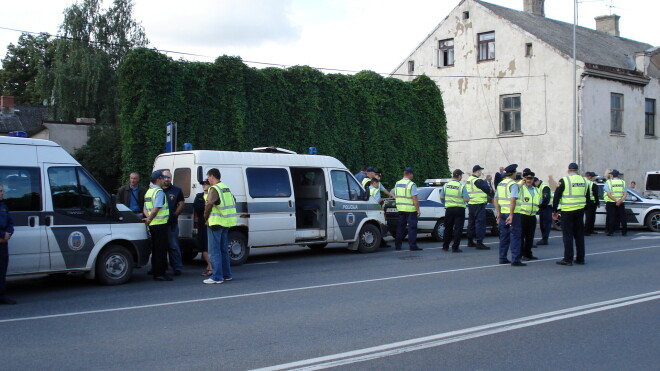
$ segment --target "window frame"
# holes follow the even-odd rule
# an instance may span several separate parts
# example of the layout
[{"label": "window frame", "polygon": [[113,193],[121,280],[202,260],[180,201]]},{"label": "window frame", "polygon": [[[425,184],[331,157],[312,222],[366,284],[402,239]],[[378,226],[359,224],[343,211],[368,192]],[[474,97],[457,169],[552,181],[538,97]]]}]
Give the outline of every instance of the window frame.
[{"label": "window frame", "polygon": [[[522,101],[520,93],[510,94],[500,95],[499,109],[500,113],[500,134],[522,133]],[[518,98],[519,103],[518,107],[509,108],[505,108],[505,100],[510,98]],[[510,116],[514,121],[509,123],[512,130],[504,130],[504,124],[506,113],[514,113]],[[515,112],[518,112],[520,117],[519,126],[516,131],[515,125]]]},{"label": "window frame", "polygon": [[[347,171],[343,170],[334,169],[330,171],[330,181],[333,195],[335,198],[347,201],[364,201],[365,195],[367,194],[365,189],[355,179],[351,173]],[[343,193],[337,194],[340,189],[335,182],[335,174],[343,174],[345,178],[346,192],[346,198]],[[351,191],[352,189],[351,184],[353,184],[357,187],[354,187],[358,194],[353,197],[351,195]]]},{"label": "window frame", "polygon": [[[655,137],[656,135],[655,127],[656,107],[656,99],[645,98],[645,137]],[[650,113],[647,109],[647,103],[651,103],[652,110]]]},{"label": "window frame", "polygon": [[[495,44],[496,40],[495,31],[487,31],[489,32],[477,33],[477,62],[494,61],[496,56]],[[493,49],[492,58],[489,58],[488,55],[489,48],[488,46],[491,42],[493,45]],[[481,59],[481,53],[482,45],[485,45],[486,51],[486,58]],[[492,34],[494,38],[487,40],[481,40],[482,35],[487,35]]]},{"label": "window frame", "polygon": [[[3,186],[4,194],[3,201],[11,212],[39,212],[44,210],[44,203],[41,168],[37,167],[21,166],[0,166],[0,174],[15,172],[17,177],[21,178],[24,171],[28,176],[26,180],[30,181],[28,193],[23,193],[22,197],[15,197],[12,195],[14,188],[10,188],[9,175],[0,182]],[[19,201],[26,198],[26,203],[29,207],[26,208],[17,206],[23,204]],[[36,186],[36,193],[33,186]]]},{"label": "window frame", "polygon": [[408,63],[408,74],[414,74],[415,70],[415,61],[413,60],[409,60]]},{"label": "window frame", "polygon": [[[625,108],[624,99],[624,95],[620,93],[613,93],[613,91],[610,95],[610,133],[617,134],[623,134],[623,124],[624,106]],[[615,108],[613,104],[614,102],[613,98],[618,97],[620,98],[620,108]],[[615,116],[617,120],[618,128],[614,128]]]},{"label": "window frame", "polygon": [[[52,166],[48,167],[47,172],[49,187],[49,195],[54,212],[74,216],[89,218],[103,218],[107,217],[107,211],[110,204],[111,198],[107,192],[98,182],[94,177],[81,166],[62,165],[60,166]],[[67,185],[70,187],[75,187],[63,192],[76,196],[78,200],[77,205],[70,207],[60,207],[56,205],[54,184],[52,180],[51,171],[60,169],[71,169],[74,173],[76,185]],[[92,199],[94,203],[97,198],[101,205],[96,208],[85,207],[84,202],[86,197]],[[88,182],[90,186],[93,186],[95,192],[99,192],[98,197],[92,194],[92,187],[88,188],[84,186],[83,182]],[[83,193],[83,189],[87,189],[88,194]],[[56,185],[59,187],[65,186],[63,185]],[[85,177],[85,181],[80,180]],[[70,193],[73,191],[78,193]]]},{"label": "window frame", "polygon": [[[282,198],[287,199],[292,197],[293,193],[293,189],[291,183],[291,177],[288,169],[283,167],[247,167],[245,170],[246,181],[249,195],[251,199],[272,198]],[[254,183],[256,179],[252,178],[256,175],[263,178],[263,174],[254,174],[252,173],[265,170],[282,172],[286,179],[286,184],[288,187],[288,194],[285,193],[281,194],[264,194],[256,192],[260,189],[253,185],[260,184],[263,179],[258,179],[257,183]],[[269,190],[269,187],[264,188]],[[278,180],[285,180],[282,178]],[[269,184],[275,184],[274,182]],[[285,191],[285,189],[279,189]]]},{"label": "window frame", "polygon": [[[438,42],[438,68],[453,67],[455,62],[455,45],[453,37],[448,39],[440,40]],[[451,54],[451,64],[444,64],[445,58],[445,54],[448,60]],[[449,41],[452,45],[442,45],[448,43]]]}]

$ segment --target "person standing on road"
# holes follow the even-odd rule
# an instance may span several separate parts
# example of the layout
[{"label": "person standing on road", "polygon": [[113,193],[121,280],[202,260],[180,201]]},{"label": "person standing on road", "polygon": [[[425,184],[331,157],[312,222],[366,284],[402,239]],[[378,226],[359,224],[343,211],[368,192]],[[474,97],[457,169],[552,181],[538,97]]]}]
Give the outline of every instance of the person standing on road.
[{"label": "person standing on road", "polygon": [[144,196],[147,190],[146,188],[139,186],[139,173],[134,172],[129,175],[129,184],[120,187],[117,191],[119,202],[127,206],[132,211],[137,214],[141,215],[144,205]]},{"label": "person standing on road", "polygon": [[[553,219],[557,220],[559,207],[561,203],[561,220],[564,248],[564,259],[555,262],[560,265],[572,266],[574,261],[577,264],[585,264],[584,219],[584,210],[587,204],[590,203],[590,191],[586,180],[578,174],[578,166],[575,162],[568,165],[568,175],[560,180],[554,196],[553,205]],[[575,251],[572,245],[575,240]]]},{"label": "person standing on road", "polygon": [[624,202],[628,194],[626,190],[626,182],[618,177],[621,173],[615,169],[610,172],[612,178],[606,181],[603,192],[605,193],[604,199],[606,203],[607,223],[607,236],[612,236],[616,229],[621,225],[621,232],[622,236],[626,236],[627,232],[627,222]]},{"label": "person standing on road", "polygon": [[444,185],[440,192],[440,198],[443,202],[445,207],[444,229],[443,240],[443,250],[448,252],[450,243],[452,241],[452,252],[457,253],[463,252],[459,247],[465,219],[465,204],[470,200],[467,189],[460,181],[464,173],[459,169],[455,169],[452,175],[453,179]]},{"label": "person standing on road", "polygon": [[[491,248],[483,244],[486,232],[486,207],[489,198],[493,196],[492,190],[488,183],[481,179],[483,167],[476,165],[473,168],[472,175],[469,177],[465,186],[469,196],[468,208],[469,214],[467,234],[468,240],[468,247],[475,247],[479,250],[487,250]],[[473,241],[476,236],[476,243]]]},{"label": "person standing on road", "polygon": [[[520,213],[520,206],[517,201],[519,197],[519,188],[515,180],[516,176],[517,164],[511,164],[505,168],[506,176],[498,185],[494,200],[494,204],[496,208],[497,214],[496,220],[499,226],[499,237],[500,241],[499,254],[499,264],[507,264],[511,263],[512,266],[526,266],[526,264],[521,262],[521,235],[522,231]],[[512,262],[507,259],[509,247],[511,250]]]},{"label": "person standing on road", "polygon": [[415,184],[412,180],[414,175],[411,167],[404,168],[404,175],[402,179],[395,184],[395,202],[398,213],[398,220],[397,231],[395,241],[395,250],[401,250],[404,235],[407,227],[408,235],[409,251],[419,251],[423,248],[419,248],[416,243],[417,233],[417,224],[420,211],[417,188]]},{"label": "person standing on road", "polygon": [[172,278],[166,274],[167,268],[167,256],[169,241],[168,226],[169,210],[165,195],[161,187],[164,181],[162,172],[157,170],[151,174],[151,181],[152,185],[145,195],[145,201],[143,213],[145,217],[144,221],[149,226],[152,242],[152,255],[151,260],[153,279],[160,281],[172,281]]},{"label": "person standing on road", "polygon": [[525,184],[521,187],[519,193],[520,199],[521,228],[522,226],[521,250],[522,260],[535,260],[539,259],[532,254],[533,241],[537,222],[536,215],[539,210],[539,206],[541,201],[541,194],[538,188],[534,186],[535,172],[528,172],[524,178]]},{"label": "person standing on road", "polygon": [[534,245],[537,247],[543,245],[548,245],[548,240],[550,232],[552,228],[552,207],[553,199],[552,192],[548,184],[535,177],[533,181],[541,196],[541,199],[539,207],[539,221],[542,238]]},{"label": "person standing on road", "polygon": [[197,242],[198,248],[202,255],[203,259],[207,265],[205,270],[201,275],[205,277],[211,276],[212,272],[212,268],[208,252],[208,237],[206,221],[204,214],[206,202],[208,195],[208,191],[210,184],[208,180],[205,180],[199,183],[203,187],[203,192],[197,193],[193,203],[193,207],[197,221]]},{"label": "person standing on road", "polygon": [[6,204],[2,201],[4,198],[4,188],[0,183],[0,304],[6,304],[11,305],[16,304],[16,301],[9,297],[6,291],[6,277],[9,259],[8,247],[8,243],[14,232],[14,225],[12,217]]},{"label": "person standing on road", "polygon": [[589,236],[593,234],[597,234],[599,232],[594,231],[595,218],[597,209],[600,205],[598,185],[595,182],[595,178],[596,174],[593,172],[586,172],[585,177],[587,180],[587,185],[591,192],[590,202],[585,208],[585,236]]},{"label": "person standing on road", "polygon": [[169,262],[174,272],[175,277],[182,274],[183,266],[182,256],[179,241],[179,234],[178,217],[183,210],[185,203],[184,197],[181,188],[172,185],[172,173],[168,170],[163,170],[162,173],[164,178],[163,189],[166,195],[170,213],[168,224],[169,230],[169,249],[168,254],[169,258]]},{"label": "person standing on road", "polygon": [[208,284],[221,284],[226,281],[231,281],[233,278],[230,266],[230,259],[228,250],[229,234],[229,229],[237,224],[237,215],[235,199],[229,187],[221,181],[221,176],[220,171],[216,168],[212,168],[207,173],[207,178],[211,186],[209,190],[206,204],[204,214],[208,226],[209,246],[209,251],[213,273],[209,278],[204,280],[203,283]]}]

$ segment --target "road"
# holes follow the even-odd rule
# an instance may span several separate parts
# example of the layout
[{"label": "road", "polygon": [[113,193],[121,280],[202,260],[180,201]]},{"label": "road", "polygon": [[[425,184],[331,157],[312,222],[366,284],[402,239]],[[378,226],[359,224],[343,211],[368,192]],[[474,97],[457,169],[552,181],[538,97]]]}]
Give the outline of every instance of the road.
[{"label": "road", "polygon": [[587,370],[660,370],[660,235],[634,230],[625,237],[588,236],[586,265],[567,267],[554,264],[563,254],[560,234],[554,231],[548,245],[533,250],[540,259],[523,268],[497,264],[497,238],[489,237],[484,241],[494,249],[482,252],[464,246],[461,255],[442,251],[437,242],[420,239],[421,252],[397,251],[389,247],[372,254],[349,253],[342,245],[333,245],[320,252],[298,247],[254,250],[254,256],[243,266],[233,268],[235,280],[221,285],[202,285],[202,262],[187,265],[184,274],[173,282],[154,282],[141,268],[130,283],[116,287],[103,287],[77,276],[11,279],[8,288],[20,304],[0,307],[0,369],[15,370],[31,369],[108,370],[145,369],[212,369],[224,370],[322,368],[334,367],[350,370],[558,370]]}]

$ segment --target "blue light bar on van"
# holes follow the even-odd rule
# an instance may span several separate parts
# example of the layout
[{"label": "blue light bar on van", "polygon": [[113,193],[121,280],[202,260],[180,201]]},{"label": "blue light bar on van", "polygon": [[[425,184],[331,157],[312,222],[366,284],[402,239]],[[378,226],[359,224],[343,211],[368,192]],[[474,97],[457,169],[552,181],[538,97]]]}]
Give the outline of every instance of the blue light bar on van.
[{"label": "blue light bar on van", "polygon": [[183,146],[183,150],[186,151],[191,151],[193,150],[193,146],[192,143],[184,143]]},{"label": "blue light bar on van", "polygon": [[8,135],[10,137],[15,137],[28,138],[28,136],[26,132],[24,131],[11,131],[13,132],[9,132]]},{"label": "blue light bar on van", "polygon": [[316,155],[317,154],[317,150],[316,147],[309,147],[308,152],[308,154],[312,155]]}]

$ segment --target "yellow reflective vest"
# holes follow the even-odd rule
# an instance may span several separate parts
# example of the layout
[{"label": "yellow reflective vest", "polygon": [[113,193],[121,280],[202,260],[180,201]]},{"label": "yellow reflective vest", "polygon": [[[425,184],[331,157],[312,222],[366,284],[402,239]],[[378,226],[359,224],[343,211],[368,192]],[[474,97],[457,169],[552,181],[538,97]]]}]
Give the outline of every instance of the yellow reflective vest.
[{"label": "yellow reflective vest", "polygon": [[615,202],[623,196],[625,192],[626,184],[625,180],[619,179],[610,179],[606,182],[608,186],[609,192],[615,199],[610,198],[607,194],[603,195],[606,202]]},{"label": "yellow reflective vest", "polygon": [[572,174],[572,175],[562,178],[564,185],[564,190],[560,200],[561,210],[564,211],[571,211],[583,209],[586,205],[587,182],[585,178],[577,174]]},{"label": "yellow reflective vest", "polygon": [[466,183],[467,191],[468,191],[468,195],[470,199],[468,203],[472,205],[475,204],[483,204],[487,203],[488,199],[488,195],[476,186],[475,182],[480,179],[472,174],[468,179]]},{"label": "yellow reflective vest", "polygon": [[[500,207],[500,214],[508,214],[511,212],[510,209],[511,187],[518,187],[518,184],[514,180],[510,178],[506,178],[501,181],[498,185],[497,189],[498,197],[498,203]],[[514,213],[520,213],[520,206],[518,200],[515,206]]]},{"label": "yellow reflective vest", "polygon": [[[167,224],[169,217],[169,211],[167,197],[166,195],[163,195],[163,201],[164,203],[150,223],[151,226],[158,225]],[[161,187],[155,186],[149,188],[145,194],[145,199],[144,206],[147,211],[148,215],[147,216],[151,213],[154,208],[154,203],[156,195],[160,192],[164,192]]]},{"label": "yellow reflective vest", "polygon": [[536,215],[539,209],[539,205],[541,201],[541,193],[539,189],[533,186],[530,192],[530,188],[525,185],[521,187],[520,186],[518,203],[520,204],[520,213],[526,215]]},{"label": "yellow reflective vest", "polygon": [[218,205],[213,205],[211,212],[208,219],[208,226],[214,226],[218,225],[224,227],[231,227],[237,225],[237,214],[235,200],[228,186],[221,182],[220,182],[213,186],[212,186],[218,193],[220,201]]},{"label": "yellow reflective vest", "polygon": [[460,182],[456,180],[452,180],[447,183],[443,186],[444,194],[444,202],[445,208],[455,207],[459,207],[466,208],[465,202],[463,198],[463,190],[464,186]]},{"label": "yellow reflective vest", "polygon": [[415,206],[413,202],[412,193],[412,188],[414,184],[410,179],[404,178],[396,183],[395,188],[395,202],[397,210],[401,212],[416,212]]}]

